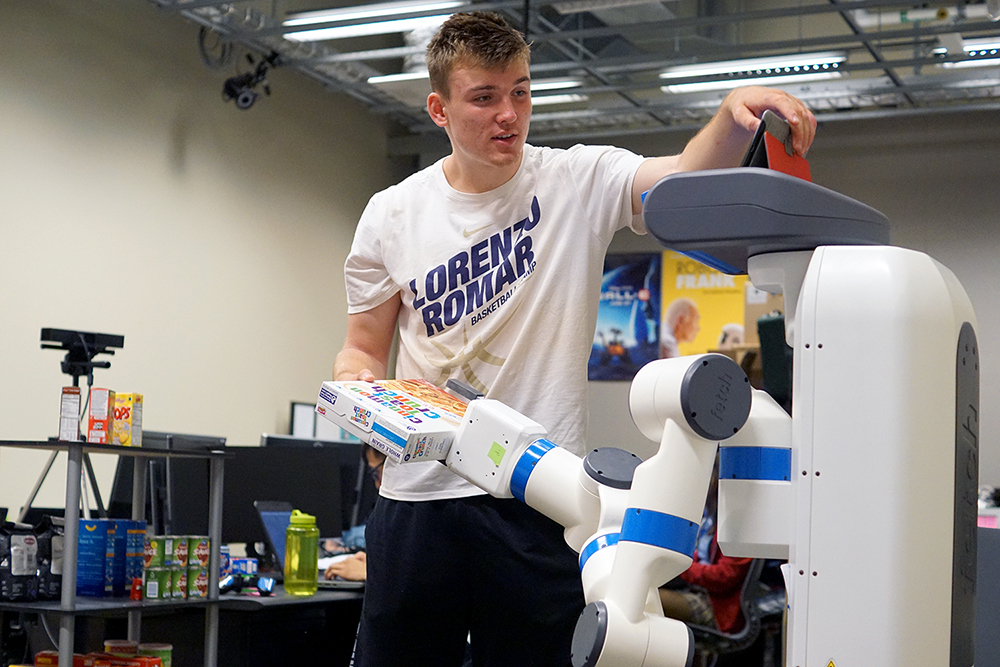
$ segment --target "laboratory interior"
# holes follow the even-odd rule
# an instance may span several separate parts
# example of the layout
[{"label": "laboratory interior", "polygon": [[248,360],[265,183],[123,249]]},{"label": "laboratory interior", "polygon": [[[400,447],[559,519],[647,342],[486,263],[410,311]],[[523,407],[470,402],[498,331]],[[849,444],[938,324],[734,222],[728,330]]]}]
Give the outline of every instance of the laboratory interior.
[{"label": "laboratory interior", "polygon": [[[574,667],[913,667],[1000,666],[1000,0],[389,0],[5,0],[0,3],[0,598],[0,665],[156,666],[392,665],[363,653],[379,643],[405,654],[409,634],[372,637],[377,607],[396,594],[379,568],[421,569],[421,554],[365,559],[368,519],[404,504],[407,472],[440,461],[434,471],[554,527],[584,590],[559,648]],[[564,335],[537,335],[523,390],[559,405],[563,374],[545,384],[546,372],[572,356],[581,391],[569,395],[587,448],[564,447],[530,401],[510,407],[512,376],[497,397],[482,380],[493,335],[544,261],[538,209],[465,233],[465,252],[426,258],[426,284],[401,280],[402,309],[383,377],[334,381],[344,342],[369,332],[347,284],[378,272],[359,267],[352,247],[400,248],[413,234],[398,228],[372,240],[371,197],[455,155],[462,128],[428,112],[427,46],[447,18],[459,12],[494,12],[530,44],[530,146],[570,155],[576,145],[615,147],[643,157],[679,155],[736,89],[763,85],[799,99],[816,120],[815,139],[803,157],[778,109],[763,116],[742,165],[667,176],[641,194],[642,217],[622,224],[582,285],[544,284],[594,301],[562,323],[590,345],[589,354]],[[474,629],[453,663],[414,656],[414,667],[546,664],[476,647]],[[430,336],[460,319],[468,347],[456,357]],[[421,635],[435,631],[436,602],[412,620]],[[441,373],[407,378],[396,370],[428,365]],[[563,198],[601,185],[561,182]],[[483,117],[479,99],[468,106],[470,123]]]}]

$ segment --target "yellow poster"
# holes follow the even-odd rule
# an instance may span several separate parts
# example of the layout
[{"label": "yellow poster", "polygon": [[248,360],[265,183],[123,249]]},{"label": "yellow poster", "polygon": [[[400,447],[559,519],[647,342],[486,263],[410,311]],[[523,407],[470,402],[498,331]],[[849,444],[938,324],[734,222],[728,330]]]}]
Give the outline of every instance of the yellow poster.
[{"label": "yellow poster", "polygon": [[662,279],[662,314],[660,332],[660,358],[706,353],[710,350],[724,349],[744,343],[744,312],[746,275],[732,276],[721,273],[674,251],[665,251],[663,256]]}]

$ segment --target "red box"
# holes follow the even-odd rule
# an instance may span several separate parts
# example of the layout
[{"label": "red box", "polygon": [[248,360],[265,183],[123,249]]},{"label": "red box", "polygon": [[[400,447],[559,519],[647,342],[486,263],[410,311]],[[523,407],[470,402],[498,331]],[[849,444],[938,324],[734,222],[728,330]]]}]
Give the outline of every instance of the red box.
[{"label": "red box", "polygon": [[[37,667],[42,666],[59,665],[59,656],[58,651],[53,651],[47,650],[38,652],[35,656],[33,664]],[[93,658],[79,654],[74,654],[73,659],[73,667],[93,667],[94,663]]]},{"label": "red box", "polygon": [[110,444],[112,440],[112,432],[114,424],[115,392],[109,389],[93,388],[91,392],[88,416],[87,442],[97,444]]},{"label": "red box", "polygon": [[159,657],[145,656],[133,656],[127,657],[115,656],[105,653],[91,653],[86,657],[93,658],[93,667],[162,667],[162,662]]}]

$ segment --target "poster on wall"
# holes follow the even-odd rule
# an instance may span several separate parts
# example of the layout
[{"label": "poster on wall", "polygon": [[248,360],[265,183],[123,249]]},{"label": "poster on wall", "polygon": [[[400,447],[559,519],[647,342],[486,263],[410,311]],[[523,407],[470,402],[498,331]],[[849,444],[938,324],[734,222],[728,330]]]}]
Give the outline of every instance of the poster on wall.
[{"label": "poster on wall", "polygon": [[664,251],[663,256],[662,281],[662,313],[659,357],[664,358],[697,354],[743,345],[745,341],[744,323],[745,285],[748,276],[734,276],[721,273],[683,255],[672,251]]},{"label": "poster on wall", "polygon": [[660,338],[659,334],[661,297],[661,253],[635,253],[631,254],[609,254],[605,259],[597,323],[588,366],[589,380],[631,380],[640,367],[659,357]]}]

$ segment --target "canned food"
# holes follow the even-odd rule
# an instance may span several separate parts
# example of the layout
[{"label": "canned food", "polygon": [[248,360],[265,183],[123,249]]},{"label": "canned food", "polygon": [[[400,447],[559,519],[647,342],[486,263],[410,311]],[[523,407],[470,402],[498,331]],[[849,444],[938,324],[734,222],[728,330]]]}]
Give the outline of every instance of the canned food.
[{"label": "canned food", "polygon": [[144,643],[138,645],[138,656],[145,656],[156,657],[160,658],[162,667],[172,667],[172,645],[163,643]]},{"label": "canned food", "polygon": [[172,596],[172,573],[171,568],[163,567],[153,567],[145,569],[144,578],[144,591],[146,599],[170,599]]},{"label": "canned food", "polygon": [[187,597],[188,590],[187,577],[187,566],[175,566],[171,568],[171,597],[183,599]]},{"label": "canned food", "polygon": [[173,548],[171,552],[171,560],[169,564],[173,566],[185,568],[188,566],[188,538],[185,536],[172,536],[173,544]]},{"label": "canned food", "polygon": [[173,548],[173,539],[168,536],[153,536],[147,535],[144,540],[143,559],[145,568],[161,568],[169,565],[172,558]]},{"label": "canned food", "polygon": [[188,536],[188,556],[189,554],[188,567],[198,565],[202,567],[208,567],[210,559],[210,539],[206,536]]},{"label": "canned food", "polygon": [[189,598],[203,598],[207,597],[208,589],[208,568],[195,564],[189,566],[187,572],[187,590]]}]

